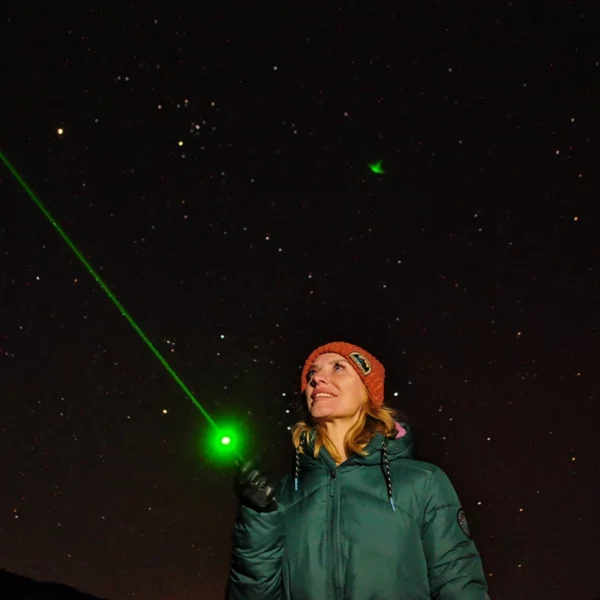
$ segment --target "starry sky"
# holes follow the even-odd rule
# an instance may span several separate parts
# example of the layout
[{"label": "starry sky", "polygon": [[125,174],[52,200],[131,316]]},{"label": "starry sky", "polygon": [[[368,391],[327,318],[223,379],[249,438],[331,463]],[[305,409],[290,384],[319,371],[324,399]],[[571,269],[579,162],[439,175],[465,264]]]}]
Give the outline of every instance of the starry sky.
[{"label": "starry sky", "polygon": [[[235,422],[245,433],[244,454],[258,456],[273,475],[283,474],[292,462],[289,428],[299,417],[299,373],[311,349],[331,340],[351,341],[371,351],[387,367],[386,400],[405,413],[415,429],[417,457],[442,466],[458,490],[486,568],[493,599],[596,600],[600,593],[596,572],[600,524],[597,507],[600,451],[597,434],[600,289],[598,228],[600,59],[591,16],[581,3],[472,2],[411,1],[393,10],[388,3],[207,3],[201,14],[174,9],[153,12],[147,3],[134,1],[119,9],[50,10],[46,2],[3,2],[0,35],[4,49],[0,149],[213,420]],[[235,508],[232,465],[216,461],[206,449],[211,426],[4,165],[0,165],[0,473],[0,568],[41,580],[56,581],[111,600],[210,600],[224,597]]]}]

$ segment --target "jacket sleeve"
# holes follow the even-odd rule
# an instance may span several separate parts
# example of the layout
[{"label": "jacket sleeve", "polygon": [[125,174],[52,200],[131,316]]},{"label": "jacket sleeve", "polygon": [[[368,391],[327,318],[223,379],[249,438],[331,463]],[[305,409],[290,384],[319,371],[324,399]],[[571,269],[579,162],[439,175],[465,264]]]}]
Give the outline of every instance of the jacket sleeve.
[{"label": "jacket sleeve", "polygon": [[239,509],[233,533],[233,546],[227,596],[227,600],[283,600],[282,575],[283,540],[281,508],[269,513],[259,513],[243,505]]},{"label": "jacket sleeve", "polygon": [[431,597],[436,600],[489,600],[487,593],[488,589],[480,556],[471,537],[465,515],[455,490],[445,473],[436,466],[426,486],[422,543],[427,563]]}]

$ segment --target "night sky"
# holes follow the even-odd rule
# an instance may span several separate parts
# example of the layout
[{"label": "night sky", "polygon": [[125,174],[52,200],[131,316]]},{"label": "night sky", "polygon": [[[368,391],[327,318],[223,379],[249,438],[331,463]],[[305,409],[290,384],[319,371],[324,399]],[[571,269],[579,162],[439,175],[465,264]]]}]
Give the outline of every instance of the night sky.
[{"label": "night sky", "polygon": [[[299,371],[315,346],[334,340],[350,341],[370,351],[387,366],[386,402],[405,412],[414,427],[418,458],[440,465],[450,476],[464,505],[495,599],[594,600],[600,596],[598,575],[600,447],[597,434],[600,291],[599,195],[600,62],[595,21],[581,3],[455,2],[425,0],[390,9],[391,3],[204,3],[198,12],[164,8],[155,14],[141,1],[119,9],[55,10],[43,2],[4,2],[0,19],[3,77],[0,149],[215,422],[232,421],[247,433],[243,454],[261,456],[268,471],[279,476],[290,467],[293,454],[288,428],[299,418]],[[0,165],[0,568],[41,580],[57,581],[112,600],[210,600],[224,597],[236,500],[233,493],[234,466],[216,461],[207,451],[211,427],[6,167]]]}]

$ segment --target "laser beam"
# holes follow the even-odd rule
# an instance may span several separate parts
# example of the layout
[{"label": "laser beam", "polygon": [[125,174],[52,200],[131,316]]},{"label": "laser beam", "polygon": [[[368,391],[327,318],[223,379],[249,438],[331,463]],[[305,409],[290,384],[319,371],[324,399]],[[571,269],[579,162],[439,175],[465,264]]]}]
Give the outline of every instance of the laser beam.
[{"label": "laser beam", "polygon": [[22,188],[40,210],[90,274],[128,322],[178,385],[185,395],[196,407],[215,431],[220,443],[225,446],[233,446],[233,441],[231,436],[222,431],[210,415],[198,401],[189,389],[143,331],[129,314],[121,303],[85,257],[68,236],[64,230],[4,155],[0,150],[0,160],[7,168]]}]

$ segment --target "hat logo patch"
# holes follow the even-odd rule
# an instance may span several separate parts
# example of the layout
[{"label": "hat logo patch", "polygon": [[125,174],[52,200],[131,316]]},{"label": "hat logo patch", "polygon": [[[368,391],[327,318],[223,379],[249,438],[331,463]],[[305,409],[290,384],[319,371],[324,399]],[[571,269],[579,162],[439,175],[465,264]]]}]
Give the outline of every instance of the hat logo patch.
[{"label": "hat logo patch", "polygon": [[370,362],[364,355],[358,352],[352,352],[348,355],[358,367],[365,376],[371,373],[372,369]]}]

